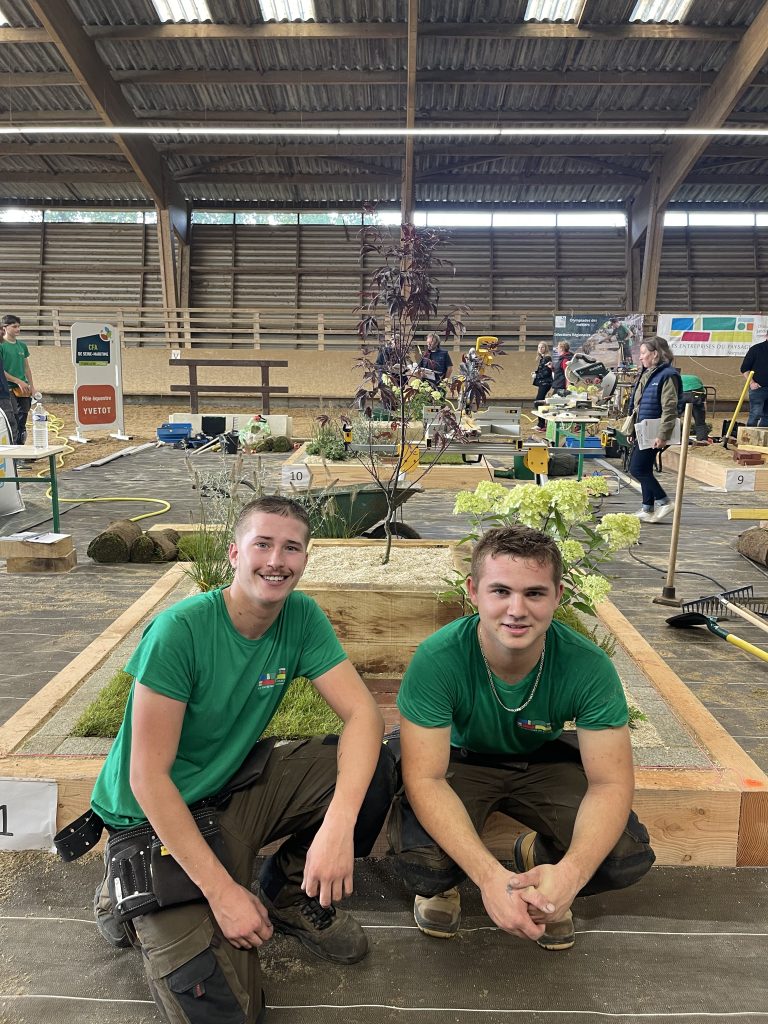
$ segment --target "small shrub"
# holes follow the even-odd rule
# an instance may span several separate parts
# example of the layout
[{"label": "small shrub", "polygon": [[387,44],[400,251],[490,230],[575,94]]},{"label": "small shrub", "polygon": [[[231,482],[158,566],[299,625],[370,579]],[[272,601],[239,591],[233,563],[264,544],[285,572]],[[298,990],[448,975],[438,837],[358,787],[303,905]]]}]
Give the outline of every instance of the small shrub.
[{"label": "small shrub", "polygon": [[286,453],[291,451],[293,447],[292,442],[285,436],[280,435],[272,437],[272,451],[279,453]]}]

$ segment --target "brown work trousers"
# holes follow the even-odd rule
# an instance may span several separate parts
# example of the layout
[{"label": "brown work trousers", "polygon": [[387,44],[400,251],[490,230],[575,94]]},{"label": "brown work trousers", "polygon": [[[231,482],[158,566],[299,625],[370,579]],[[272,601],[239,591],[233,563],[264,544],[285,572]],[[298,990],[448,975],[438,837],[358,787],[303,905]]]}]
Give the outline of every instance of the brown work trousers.
[{"label": "brown work trousers", "polygon": [[[236,949],[223,936],[207,902],[183,904],[133,919],[151,992],[169,1024],[254,1024],[260,1017],[265,999],[257,950]],[[292,887],[301,885],[307,850],[333,796],[337,773],[337,736],[327,736],[276,745],[259,779],[251,786],[234,794],[220,816],[225,852],[224,863],[235,881],[246,888],[251,888],[255,859],[261,848],[278,839],[289,836],[273,857],[280,871]],[[369,853],[386,815],[394,787],[395,767],[390,754],[382,747],[382,756],[359,816],[355,836],[355,855],[361,856]],[[105,885],[100,906],[111,910]]]},{"label": "brown work trousers", "polygon": [[[446,779],[463,804],[477,833],[481,834],[488,817],[496,811],[509,816],[538,833],[533,849],[535,863],[557,863],[569,847],[577,813],[587,789],[587,781],[575,744],[557,739],[536,752],[534,761],[504,761],[499,757],[479,755],[453,747]],[[434,841],[420,824],[402,790],[394,799],[388,827],[388,838],[396,857],[396,868],[410,891],[428,898],[458,885],[466,879],[466,874]],[[584,896],[629,886],[645,874],[656,860],[646,830],[632,811],[626,826],[615,846],[587,884],[577,895]]]}]

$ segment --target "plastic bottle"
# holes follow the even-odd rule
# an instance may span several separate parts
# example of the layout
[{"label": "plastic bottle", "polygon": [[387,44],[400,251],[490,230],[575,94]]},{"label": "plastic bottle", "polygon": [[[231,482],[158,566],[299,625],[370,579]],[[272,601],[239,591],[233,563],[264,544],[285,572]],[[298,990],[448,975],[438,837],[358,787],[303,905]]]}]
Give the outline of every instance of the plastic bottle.
[{"label": "plastic bottle", "polygon": [[48,414],[38,399],[32,409],[32,435],[33,447],[39,449],[44,449],[48,447]]}]

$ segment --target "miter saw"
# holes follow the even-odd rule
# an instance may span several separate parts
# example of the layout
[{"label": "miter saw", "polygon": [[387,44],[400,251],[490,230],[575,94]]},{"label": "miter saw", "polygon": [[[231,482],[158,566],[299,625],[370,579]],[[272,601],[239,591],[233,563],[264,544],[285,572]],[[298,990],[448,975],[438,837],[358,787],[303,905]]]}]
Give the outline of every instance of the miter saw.
[{"label": "miter saw", "polygon": [[599,401],[605,403],[612,397],[617,385],[617,375],[615,370],[606,367],[604,363],[600,362],[581,352],[576,352],[573,357],[565,366],[565,377],[570,385],[585,386],[593,385],[599,388]]}]

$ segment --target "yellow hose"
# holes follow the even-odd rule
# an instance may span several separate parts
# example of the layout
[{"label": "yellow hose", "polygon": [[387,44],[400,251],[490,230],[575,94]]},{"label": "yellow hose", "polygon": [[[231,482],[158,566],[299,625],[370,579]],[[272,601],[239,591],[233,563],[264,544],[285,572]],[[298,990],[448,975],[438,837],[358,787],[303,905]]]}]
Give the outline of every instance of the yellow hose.
[{"label": "yellow hose", "polygon": [[[169,511],[172,507],[171,503],[165,500],[149,497],[130,497],[118,496],[75,498],[66,499],[59,496],[59,504],[68,503],[80,504],[84,503],[117,502],[127,503],[131,502],[152,503],[161,506],[157,510],[143,513],[130,518],[133,523],[144,519],[161,515]],[[63,420],[50,413],[49,420],[49,431],[56,439],[61,442],[60,433],[63,427]],[[66,444],[64,451],[55,456],[57,469],[64,467],[64,456],[75,450],[72,445]],[[48,475],[47,467],[36,474],[38,476],[44,476]],[[46,493],[46,497],[51,498],[51,488],[49,487]]]}]

